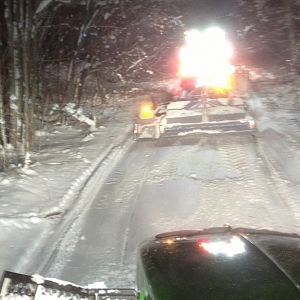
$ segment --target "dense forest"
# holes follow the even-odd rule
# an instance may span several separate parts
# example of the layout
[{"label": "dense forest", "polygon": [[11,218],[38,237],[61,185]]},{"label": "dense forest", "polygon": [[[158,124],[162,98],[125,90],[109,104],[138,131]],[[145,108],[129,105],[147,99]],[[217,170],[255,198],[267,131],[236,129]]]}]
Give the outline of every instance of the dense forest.
[{"label": "dense forest", "polygon": [[108,89],[136,83],[170,78],[175,75],[176,53],[183,40],[183,33],[188,28],[216,25],[224,27],[234,44],[236,63],[281,71],[282,76],[289,74],[297,82],[297,76],[300,70],[299,55],[300,1],[292,0],[246,0],[214,1],[204,0],[110,0],[2,0],[0,6],[0,170],[5,169],[12,161],[22,163],[26,153],[31,151],[34,144],[34,132],[39,121],[46,118],[54,104],[61,109],[68,103],[74,103],[79,108],[87,98],[105,104]]}]

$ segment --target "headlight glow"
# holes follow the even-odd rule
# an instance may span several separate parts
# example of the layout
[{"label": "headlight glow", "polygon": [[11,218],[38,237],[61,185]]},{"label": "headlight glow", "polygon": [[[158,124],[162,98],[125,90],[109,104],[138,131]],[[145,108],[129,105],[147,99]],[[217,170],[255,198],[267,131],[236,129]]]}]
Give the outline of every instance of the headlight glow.
[{"label": "headlight glow", "polygon": [[180,62],[178,70],[178,75],[181,77],[192,77],[197,78],[197,82],[199,86],[215,87],[230,88],[229,79],[234,72],[234,67],[232,66],[230,61],[233,54],[233,50],[231,45],[226,38],[225,33],[222,29],[215,27],[207,29],[203,32],[193,30],[186,32],[185,45],[180,49],[179,56],[179,60]]}]

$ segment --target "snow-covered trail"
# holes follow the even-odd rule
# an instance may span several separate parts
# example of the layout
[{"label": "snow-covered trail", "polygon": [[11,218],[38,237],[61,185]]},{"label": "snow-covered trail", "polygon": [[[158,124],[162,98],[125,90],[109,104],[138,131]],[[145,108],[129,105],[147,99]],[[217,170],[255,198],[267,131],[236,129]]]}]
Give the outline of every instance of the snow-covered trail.
[{"label": "snow-covered trail", "polygon": [[108,177],[102,186],[98,186],[99,191],[92,205],[75,221],[65,237],[48,269],[42,275],[60,278],[80,284],[85,284],[96,281],[104,281],[107,286],[134,286],[136,249],[143,240],[161,232],[184,229],[196,229],[205,227],[218,226],[228,223],[233,226],[261,228],[291,232],[300,232],[299,222],[297,218],[295,197],[287,182],[283,180],[275,170],[270,169],[261,155],[256,138],[250,135],[218,135],[220,136],[195,137],[136,143]]}]

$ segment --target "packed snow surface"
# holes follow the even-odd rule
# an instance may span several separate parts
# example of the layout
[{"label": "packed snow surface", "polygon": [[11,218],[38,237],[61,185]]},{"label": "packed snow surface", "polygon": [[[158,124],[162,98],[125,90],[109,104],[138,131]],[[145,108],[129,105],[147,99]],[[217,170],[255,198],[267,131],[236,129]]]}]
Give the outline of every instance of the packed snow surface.
[{"label": "packed snow surface", "polygon": [[[106,179],[100,188],[91,207],[74,222],[60,247],[59,251],[46,274],[52,276],[63,278],[84,284],[94,280],[98,275],[107,285],[121,287],[134,286],[136,250],[142,241],[158,233],[183,229],[194,229],[231,224],[232,226],[261,228],[292,232],[300,232],[300,213],[296,193],[286,180],[282,178],[280,173],[270,169],[254,136],[246,135],[195,137],[139,143],[134,145]],[[75,270],[81,270],[80,274]]]}]

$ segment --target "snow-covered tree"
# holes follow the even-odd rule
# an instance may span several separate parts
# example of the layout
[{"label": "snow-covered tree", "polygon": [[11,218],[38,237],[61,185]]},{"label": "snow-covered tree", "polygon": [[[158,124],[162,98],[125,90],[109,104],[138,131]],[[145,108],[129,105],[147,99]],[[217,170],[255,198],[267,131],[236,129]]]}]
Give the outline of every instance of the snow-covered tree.
[{"label": "snow-covered tree", "polygon": [[[0,129],[1,133],[0,138],[1,153],[3,158],[0,165],[0,169],[12,160],[17,163],[24,158],[26,152],[30,151],[32,144],[34,125],[33,126],[34,107],[40,95],[39,68],[39,40],[41,29],[39,25],[45,23],[39,19],[36,12],[38,7],[42,4],[45,8],[46,1],[49,5],[51,1],[25,0],[4,0],[0,5],[0,20],[1,24],[0,39],[0,49],[1,53],[0,66]],[[7,157],[8,149],[10,150],[10,158]]]}]

